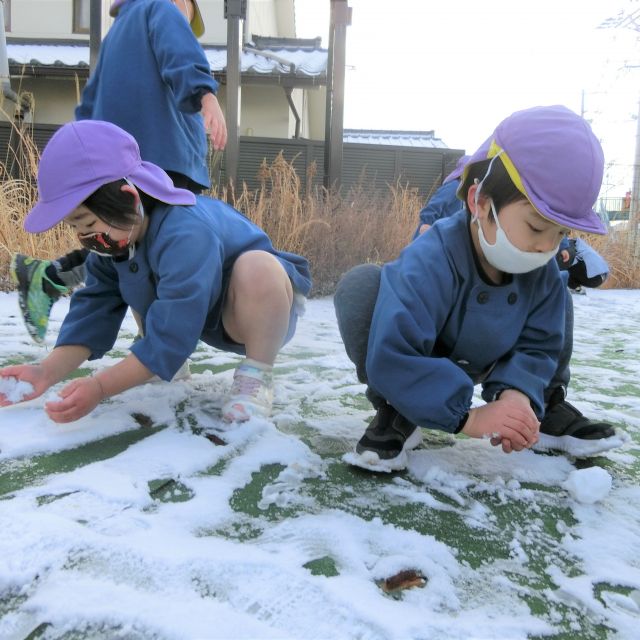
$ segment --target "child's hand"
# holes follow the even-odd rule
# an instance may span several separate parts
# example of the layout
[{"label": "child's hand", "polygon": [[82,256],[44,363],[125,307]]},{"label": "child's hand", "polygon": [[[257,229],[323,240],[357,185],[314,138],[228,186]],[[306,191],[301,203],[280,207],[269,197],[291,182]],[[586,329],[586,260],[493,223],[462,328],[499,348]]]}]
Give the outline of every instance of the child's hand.
[{"label": "child's hand", "polygon": [[[24,402],[38,397],[44,393],[50,386],[50,384],[41,365],[13,365],[0,369],[0,377],[5,378],[14,378],[23,382],[30,383],[33,388],[33,392],[22,397],[18,402]],[[16,403],[9,400],[4,394],[0,394],[0,407],[8,406]]]},{"label": "child's hand", "polygon": [[504,452],[509,453],[513,450],[518,451],[531,446],[538,440],[539,423],[528,403],[528,399],[526,405],[518,399],[511,397],[503,398],[505,391],[499,400],[471,410],[462,432],[472,437],[491,437],[491,444],[495,446],[501,444]]},{"label": "child's hand", "polygon": [[85,377],[74,380],[64,387],[59,393],[62,400],[58,402],[49,402],[45,404],[45,409],[50,419],[57,423],[67,423],[80,419],[89,413],[97,406],[104,396],[104,393],[101,385],[97,378],[93,377]]}]

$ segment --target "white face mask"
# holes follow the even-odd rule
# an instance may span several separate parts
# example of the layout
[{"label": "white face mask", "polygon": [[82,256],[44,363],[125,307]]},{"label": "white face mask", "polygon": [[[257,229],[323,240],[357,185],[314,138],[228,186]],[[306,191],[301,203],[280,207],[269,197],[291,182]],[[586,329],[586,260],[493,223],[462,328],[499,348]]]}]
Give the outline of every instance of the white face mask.
[{"label": "white face mask", "polygon": [[[475,218],[478,228],[479,242],[485,257],[492,266],[503,272],[513,274],[520,274],[532,271],[545,265],[556,255],[558,247],[548,252],[530,252],[522,251],[512,244],[501,227],[492,199],[490,202],[491,211],[496,223],[496,240],[494,244],[489,244],[484,235],[479,219]],[[475,197],[477,207],[479,187]]]}]

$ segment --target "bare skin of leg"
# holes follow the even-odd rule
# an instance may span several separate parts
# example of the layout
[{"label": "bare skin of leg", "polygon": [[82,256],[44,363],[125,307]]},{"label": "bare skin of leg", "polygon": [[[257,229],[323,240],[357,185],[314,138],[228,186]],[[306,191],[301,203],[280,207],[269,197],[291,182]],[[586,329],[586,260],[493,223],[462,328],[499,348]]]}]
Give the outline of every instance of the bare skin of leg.
[{"label": "bare skin of leg", "polygon": [[228,334],[234,341],[245,345],[247,357],[269,365],[273,364],[287,334],[291,307],[293,302],[293,292],[291,282],[281,263],[272,254],[262,251],[250,251],[241,255],[236,261],[233,268],[222,317],[223,326]]}]

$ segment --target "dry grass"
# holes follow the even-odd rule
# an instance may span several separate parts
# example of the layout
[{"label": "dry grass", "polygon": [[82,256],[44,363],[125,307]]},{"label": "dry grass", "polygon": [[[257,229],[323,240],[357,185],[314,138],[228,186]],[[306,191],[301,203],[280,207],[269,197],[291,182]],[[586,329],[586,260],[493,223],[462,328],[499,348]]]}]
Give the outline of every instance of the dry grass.
[{"label": "dry grass", "polygon": [[48,232],[41,234],[29,234],[23,231],[22,225],[24,218],[37,199],[36,177],[39,155],[29,128],[26,124],[23,129],[14,125],[13,132],[18,138],[15,151],[8,150],[8,156],[0,166],[0,289],[6,290],[12,287],[9,275],[9,267],[12,254],[18,252],[45,258],[54,258],[76,247],[77,242],[70,230],[59,226]]},{"label": "dry grass", "polygon": [[619,226],[613,228],[607,236],[584,235],[583,239],[587,242],[607,260],[610,268],[610,274],[608,280],[602,285],[602,289],[631,289],[640,288],[640,245],[632,246],[636,239],[632,235],[630,230]]},{"label": "dry grass", "polygon": [[[263,164],[260,171],[261,187],[255,192],[249,192],[245,187],[235,202],[235,206],[268,233],[277,248],[301,254],[309,259],[314,279],[314,294],[320,295],[332,292],[341,274],[352,266],[365,262],[385,262],[395,258],[411,238],[416,225],[416,211],[422,206],[416,190],[397,185],[389,188],[386,193],[373,193],[367,189],[365,177],[344,197],[321,188],[313,189],[302,195],[300,181],[292,165],[279,156],[270,166]],[[307,184],[311,184],[312,175],[308,175]]]},{"label": "dry grass", "polygon": [[[330,294],[342,273],[354,265],[366,262],[384,263],[395,258],[410,240],[417,225],[418,212],[423,203],[416,190],[399,184],[390,185],[385,192],[371,191],[364,174],[357,186],[344,195],[318,188],[304,190],[293,166],[280,155],[271,165],[263,164],[259,174],[261,187],[251,192],[245,186],[236,194],[234,205],[268,233],[277,248],[303,255],[309,259],[314,280],[314,295]],[[77,243],[71,231],[59,226],[45,234],[28,234],[21,229],[24,217],[38,197],[35,182],[38,157],[37,151],[28,131],[20,132],[21,149],[18,159],[18,170],[9,175],[10,160],[0,166],[0,288],[10,289],[9,268],[11,255],[16,252],[46,258],[54,258],[76,247]],[[611,277],[605,286],[619,288],[640,288],[640,256],[634,253],[624,232],[617,232],[606,237],[591,236],[586,239],[607,259],[611,267]],[[311,167],[306,184],[311,184],[315,167]],[[224,191],[218,195],[225,200],[227,195]]]}]

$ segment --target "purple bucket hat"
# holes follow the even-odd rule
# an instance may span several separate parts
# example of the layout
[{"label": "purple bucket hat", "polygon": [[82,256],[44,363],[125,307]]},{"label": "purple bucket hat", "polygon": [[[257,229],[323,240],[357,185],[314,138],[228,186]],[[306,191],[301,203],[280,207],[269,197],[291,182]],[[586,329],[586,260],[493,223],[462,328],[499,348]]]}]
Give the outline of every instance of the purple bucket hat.
[{"label": "purple bucket hat", "polygon": [[84,120],[66,124],[58,130],[48,143],[41,157],[38,172],[38,184],[39,200],[24,220],[24,230],[33,233],[46,231],[60,222],[90,195],[103,185],[113,181],[125,178],[149,195],[165,203],[176,205],[195,205],[195,195],[188,190],[175,188],[169,176],[156,165],[141,160],[138,145],[132,136],[114,124],[95,120]]},{"label": "purple bucket hat", "polygon": [[[194,10],[194,14],[190,24],[192,31],[197,38],[201,37],[205,31],[204,23],[198,4],[196,0],[192,0]],[[114,0],[110,7],[109,12],[110,16],[115,18],[118,14],[120,9],[124,3],[130,0]]]},{"label": "purple bucket hat", "polygon": [[516,186],[544,218],[566,227],[589,233],[606,234],[606,228],[593,208],[598,196],[603,178],[604,156],[600,143],[585,120],[564,106],[557,105],[531,108],[513,113],[499,124],[492,135],[470,158],[467,165],[498,156]]}]

